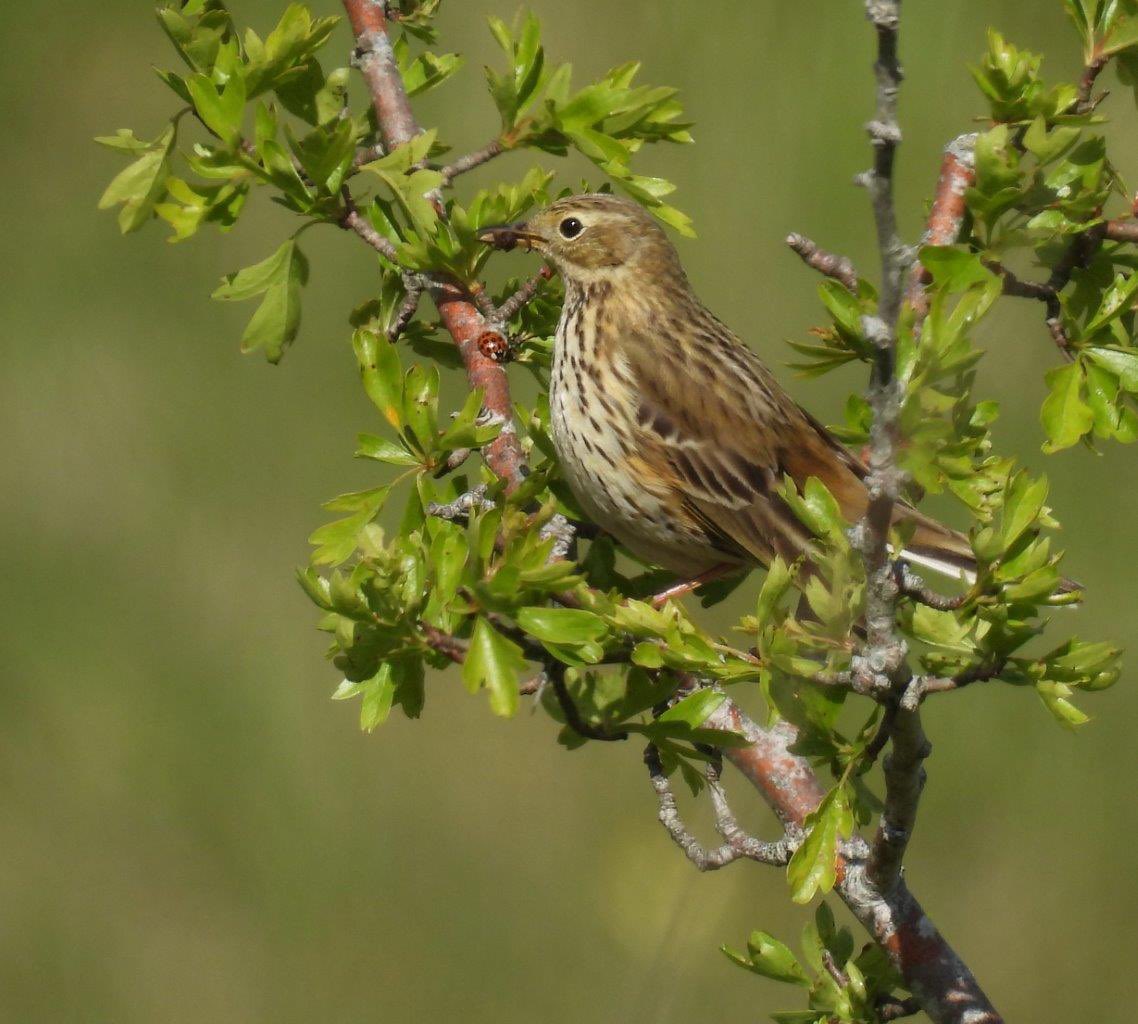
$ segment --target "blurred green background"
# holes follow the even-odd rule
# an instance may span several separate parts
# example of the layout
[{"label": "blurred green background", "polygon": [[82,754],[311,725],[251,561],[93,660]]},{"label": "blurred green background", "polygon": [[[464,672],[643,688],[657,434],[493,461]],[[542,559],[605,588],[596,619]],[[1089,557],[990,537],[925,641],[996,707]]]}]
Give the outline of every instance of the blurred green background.
[{"label": "blurred green background", "polygon": [[[335,682],[311,608],[291,577],[325,498],[376,478],[351,458],[356,432],[377,427],[356,377],[345,316],[371,293],[374,265],[363,245],[327,229],[305,238],[314,269],[300,341],[277,369],[236,350],[247,309],[207,301],[220,274],[264,257],[293,226],[282,211],[261,204],[233,235],[170,248],[159,225],[127,241],[94,203],[120,162],[89,139],[126,125],[151,138],[174,103],[149,70],[174,61],[145,2],[12,4],[3,21],[5,275],[0,478],[6,570],[1,599],[5,676],[0,730],[0,1020],[60,1022],[654,1022],[761,1019],[771,1008],[795,1008],[795,994],[732,968],[715,949],[758,926],[792,939],[807,917],[789,904],[780,872],[746,865],[699,877],[662,834],[635,746],[563,752],[544,716],[497,721],[450,676],[433,680],[424,719],[360,735],[353,708],[328,701]],[[645,152],[639,167],[678,180],[677,203],[694,215],[700,237],[681,248],[707,302],[775,364],[819,317],[812,277],[781,244],[788,230],[802,231],[869,268],[873,260],[867,200],[847,184],[869,159],[861,124],[871,115],[871,37],[858,0],[533,1],[547,26],[547,49],[590,75],[632,57],[645,61],[645,81],[678,85],[696,126],[697,146]],[[1075,738],[1060,731],[1030,693],[984,686],[932,702],[926,719],[936,750],[908,879],[1010,1020],[1130,1022],[1138,995],[1134,803],[1136,690],[1128,680],[1083,704],[1096,720]],[[1004,401],[1003,442],[1053,479],[1053,504],[1066,525],[1067,569],[1091,587],[1085,609],[1059,616],[1058,629],[1131,643],[1137,604],[1134,449],[1042,458],[1037,413],[1053,352],[1036,307],[1024,305],[989,326],[984,386]],[[1046,54],[1052,74],[1074,75],[1080,56],[1058,0],[905,4],[900,211],[908,238],[916,238],[942,145],[982,110],[964,64],[978,58],[988,23]],[[482,143],[496,127],[478,67],[494,56],[484,14],[512,15],[508,2],[444,4],[443,42],[469,56],[467,72],[419,108],[459,148]],[[1122,91],[1109,103],[1123,171],[1138,168],[1134,106]],[[831,423],[858,375],[793,388]],[[267,31],[284,0],[233,3],[238,15]],[[509,156],[484,171],[483,181],[524,170],[527,156]],[[736,786],[736,804],[758,830],[767,816]],[[342,32],[325,61],[348,51]]]}]

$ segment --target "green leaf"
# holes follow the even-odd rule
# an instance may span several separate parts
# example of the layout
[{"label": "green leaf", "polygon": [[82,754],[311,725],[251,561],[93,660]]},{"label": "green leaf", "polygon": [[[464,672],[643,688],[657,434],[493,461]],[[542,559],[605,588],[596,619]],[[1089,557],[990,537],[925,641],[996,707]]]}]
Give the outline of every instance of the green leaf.
[{"label": "green leaf", "polygon": [[429,52],[423,52],[401,69],[404,86],[409,97],[414,97],[438,87],[459,71],[465,62],[459,54],[436,54]]},{"label": "green leaf", "polygon": [[1094,412],[1083,398],[1083,373],[1078,363],[1072,363],[1052,370],[1045,376],[1050,392],[1041,409],[1041,421],[1049,439],[1043,449],[1048,452],[1053,452],[1072,446],[1094,427]]},{"label": "green leaf", "polygon": [[1138,290],[1138,273],[1133,273],[1129,276],[1118,275],[1104,294],[1103,301],[1100,309],[1087,325],[1085,332],[1087,336],[1094,334],[1132,308],[1135,295]]},{"label": "green leaf", "polygon": [[336,565],[344,562],[354,554],[361,531],[373,520],[383,506],[390,491],[390,487],[384,486],[365,491],[342,495],[325,504],[325,508],[331,511],[346,511],[354,514],[319,528],[310,535],[308,542],[317,548],[310,558],[314,564]]},{"label": "green leaf", "polygon": [[407,174],[418,164],[426,159],[435,143],[437,135],[437,128],[419,133],[373,162],[363,165],[362,170],[377,174],[382,171],[389,171]]},{"label": "green leaf", "polygon": [[732,951],[725,946],[721,949],[732,961],[756,974],[779,981],[810,987],[810,981],[797,959],[787,946],[764,931],[755,931],[749,936],[747,957]]},{"label": "green leaf", "polygon": [[757,973],[776,980],[807,986],[811,983],[797,959],[788,947],[768,933],[761,931],[753,931],[749,938],[748,945],[753,970]]},{"label": "green leaf", "polygon": [[391,342],[372,331],[363,329],[355,331],[353,343],[365,391],[372,402],[394,428],[401,430],[403,423],[403,373],[397,349]]},{"label": "green leaf", "polygon": [[1044,680],[1036,683],[1036,691],[1045,706],[1060,724],[1069,729],[1074,730],[1090,721],[1089,717],[1068,699],[1072,693],[1071,687],[1064,683]]},{"label": "green leaf", "polygon": [[382,662],[375,676],[357,686],[362,698],[360,713],[360,727],[366,732],[370,732],[387,720],[391,710],[396,689],[392,662]]},{"label": "green leaf", "polygon": [[172,122],[158,139],[148,144],[139,143],[129,132],[120,131],[115,139],[98,139],[102,144],[130,153],[143,152],[138,158],[116,176],[108,186],[99,201],[98,208],[104,210],[122,204],[119,219],[120,230],[125,234],[139,230],[153,215],[156,206],[165,195],[167,178],[170,172],[170,159],[176,139],[176,125]]},{"label": "green leaf", "polygon": [[830,791],[816,810],[808,816],[805,823],[809,833],[788,864],[787,875],[793,901],[802,904],[808,903],[816,894],[830,892],[836,880],[838,838],[850,835],[853,825],[852,816],[843,787],[839,785]]},{"label": "green leaf", "polygon": [[474,693],[484,686],[488,691],[491,709],[496,714],[507,717],[515,715],[519,701],[519,675],[527,666],[521,650],[517,645],[497,632],[484,617],[478,616],[462,671],[463,680],[468,690]]},{"label": "green leaf", "polygon": [[223,87],[218,86],[205,74],[197,73],[186,78],[185,83],[197,112],[202,121],[225,142],[232,143],[240,136],[246,97],[245,81],[240,73],[233,75]]},{"label": "green leaf", "polygon": [[658,717],[657,723],[682,723],[692,728],[700,727],[726,700],[726,695],[720,691],[709,689],[699,689],[669,708]]},{"label": "green leaf", "polygon": [[372,459],[386,464],[407,466],[418,465],[420,461],[418,457],[409,451],[401,444],[371,434],[361,433],[357,439],[357,457]]},{"label": "green leaf", "polygon": [[1005,495],[1002,516],[1000,539],[1004,550],[1010,549],[1023,533],[1036,522],[1044,506],[1049,487],[1047,479],[1043,477],[1032,480],[1027,473],[1018,473],[1009,481]]},{"label": "green leaf", "polygon": [[1081,350],[1082,354],[1117,377],[1122,388],[1132,394],[1138,394],[1138,351],[1109,347],[1089,346]]},{"label": "green leaf", "polygon": [[275,363],[279,361],[285,349],[295,338],[299,329],[301,312],[300,293],[308,278],[308,262],[294,240],[290,238],[271,256],[260,263],[227,276],[212,297],[219,300],[240,301],[260,295],[264,296],[248,325],[242,339],[241,346],[243,353],[263,349],[269,361]]},{"label": "green leaf", "polygon": [[518,625],[529,634],[544,642],[574,645],[598,640],[607,635],[609,627],[600,617],[589,611],[576,609],[544,607],[526,607],[519,610],[517,617]]}]

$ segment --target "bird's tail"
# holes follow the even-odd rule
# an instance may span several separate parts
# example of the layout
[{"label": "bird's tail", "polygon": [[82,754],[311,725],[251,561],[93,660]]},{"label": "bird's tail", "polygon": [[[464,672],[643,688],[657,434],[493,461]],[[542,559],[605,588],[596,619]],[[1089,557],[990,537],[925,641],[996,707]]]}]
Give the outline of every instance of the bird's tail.
[{"label": "bird's tail", "polygon": [[[964,578],[969,584],[974,583],[976,578],[976,563],[969,540],[965,535],[944,525],[908,506],[899,506],[894,518],[896,523],[914,523],[915,527],[912,538],[901,555],[910,562],[954,579]],[[1073,580],[1064,577],[1056,593],[1060,595],[1069,595],[1083,592],[1084,586]]]}]

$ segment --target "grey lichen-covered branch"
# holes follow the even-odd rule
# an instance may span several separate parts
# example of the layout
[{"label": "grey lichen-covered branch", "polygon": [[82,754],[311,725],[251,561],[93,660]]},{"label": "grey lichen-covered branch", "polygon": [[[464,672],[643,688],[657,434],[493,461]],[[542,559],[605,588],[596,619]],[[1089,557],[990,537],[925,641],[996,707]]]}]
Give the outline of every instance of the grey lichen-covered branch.
[{"label": "grey lichen-covered branch", "polygon": [[856,669],[873,680],[884,699],[902,702],[894,714],[891,732],[892,749],[885,759],[886,796],[868,868],[874,887],[887,895],[899,882],[903,857],[914,826],[924,777],[923,761],[930,750],[920,722],[919,702],[902,700],[911,681],[906,646],[895,629],[895,607],[899,586],[890,562],[889,534],[903,476],[898,464],[901,385],[894,372],[897,331],[911,254],[899,237],[894,202],[894,164],[901,133],[897,117],[899,89],[903,77],[898,54],[900,0],[866,0],[866,12],[877,34],[878,51],[876,64],[877,102],[876,116],[867,127],[875,152],[874,167],[861,179],[871,195],[882,269],[882,282],[877,316],[866,316],[863,326],[877,353],[868,397],[873,411],[870,441],[867,515],[856,531],[867,574],[866,620],[868,637]]},{"label": "grey lichen-covered branch", "polygon": [[659,804],[659,820],[672,839],[699,871],[717,870],[743,858],[770,865],[781,866],[787,864],[799,840],[788,835],[775,842],[766,842],[745,833],[738,823],[727,800],[720,778],[720,766],[718,759],[708,764],[706,779],[715,814],[716,829],[724,841],[720,846],[710,849],[703,846],[684,824],[668,777],[663,768],[656,744],[649,744],[644,751],[644,761]]}]

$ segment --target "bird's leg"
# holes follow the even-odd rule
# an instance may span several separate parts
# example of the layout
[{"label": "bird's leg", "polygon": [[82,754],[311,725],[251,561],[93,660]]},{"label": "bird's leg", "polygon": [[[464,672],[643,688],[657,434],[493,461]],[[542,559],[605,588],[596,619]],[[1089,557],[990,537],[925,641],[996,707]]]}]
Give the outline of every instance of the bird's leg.
[{"label": "bird's leg", "polygon": [[661,591],[652,597],[651,604],[656,608],[661,608],[668,600],[685,595],[695,590],[704,584],[714,581],[740,568],[736,563],[720,563],[690,579],[678,582]]}]

